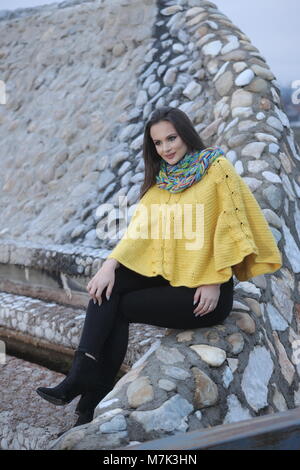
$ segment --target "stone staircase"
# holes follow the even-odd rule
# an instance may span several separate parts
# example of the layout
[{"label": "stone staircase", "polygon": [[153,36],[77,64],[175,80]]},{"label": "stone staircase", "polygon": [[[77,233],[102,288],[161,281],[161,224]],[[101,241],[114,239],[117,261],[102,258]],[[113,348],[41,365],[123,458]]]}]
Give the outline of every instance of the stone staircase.
[{"label": "stone staircase", "polygon": [[[82,273],[94,273],[102,261],[97,250],[82,250],[81,254],[77,252],[75,247],[71,250],[65,247],[49,246],[44,251],[41,247],[11,241],[3,242],[0,246],[1,259],[0,270],[0,338],[5,348],[4,359],[1,363],[0,449],[45,449],[61,433],[71,428],[78,417],[74,413],[79,397],[65,407],[58,407],[44,401],[36,394],[35,389],[39,386],[55,385],[60,382],[69,369],[74,351],[79,341],[89,296],[84,287],[88,279]],[[158,337],[164,336],[165,329],[146,325],[130,324],[128,352],[119,373],[120,376],[127,372],[133,363],[139,359]],[[55,275],[52,267],[57,266]],[[59,271],[63,265],[65,272]],[[57,261],[52,265],[54,257]]]}]

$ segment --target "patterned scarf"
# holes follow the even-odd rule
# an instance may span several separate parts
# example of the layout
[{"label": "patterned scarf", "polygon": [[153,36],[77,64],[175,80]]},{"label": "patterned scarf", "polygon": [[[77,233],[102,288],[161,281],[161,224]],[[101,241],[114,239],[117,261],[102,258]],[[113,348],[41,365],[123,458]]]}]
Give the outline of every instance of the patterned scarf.
[{"label": "patterned scarf", "polygon": [[165,189],[173,193],[181,192],[202,178],[210,164],[217,158],[224,155],[224,152],[218,147],[207,147],[206,149],[199,151],[199,150],[191,154],[187,153],[174,165],[169,164],[163,160],[162,160],[159,173],[156,177],[156,183],[158,187]]}]

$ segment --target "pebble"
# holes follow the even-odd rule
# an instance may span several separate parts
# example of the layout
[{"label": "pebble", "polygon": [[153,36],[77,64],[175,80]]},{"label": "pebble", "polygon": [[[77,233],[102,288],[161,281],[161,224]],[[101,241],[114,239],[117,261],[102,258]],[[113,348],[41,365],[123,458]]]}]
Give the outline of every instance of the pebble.
[{"label": "pebble", "polygon": [[245,70],[239,74],[235,80],[235,85],[238,86],[244,86],[250,84],[254,77],[254,73],[252,70],[248,69]]},{"label": "pebble", "polygon": [[223,350],[219,348],[211,346],[203,345],[193,345],[189,347],[196,352],[201,358],[202,360],[212,366],[218,367],[223,364],[226,358],[226,352]]}]

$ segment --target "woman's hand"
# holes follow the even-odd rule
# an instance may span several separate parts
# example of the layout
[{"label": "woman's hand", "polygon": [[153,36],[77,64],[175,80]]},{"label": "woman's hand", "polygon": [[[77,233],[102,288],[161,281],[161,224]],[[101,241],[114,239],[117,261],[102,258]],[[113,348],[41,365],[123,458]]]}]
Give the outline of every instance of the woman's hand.
[{"label": "woman's hand", "polygon": [[109,300],[115,280],[115,269],[120,265],[115,259],[111,258],[106,260],[101,267],[87,285],[87,289],[89,293],[93,299],[95,304],[98,300],[99,307],[102,302],[102,294],[103,290],[107,287],[106,292],[106,296],[107,300]]},{"label": "woman's hand", "polygon": [[203,285],[198,287],[194,295],[194,306],[199,300],[199,305],[194,309],[195,316],[201,315],[201,316],[206,314],[212,311],[216,308],[220,294],[220,284],[214,284],[210,285]]}]

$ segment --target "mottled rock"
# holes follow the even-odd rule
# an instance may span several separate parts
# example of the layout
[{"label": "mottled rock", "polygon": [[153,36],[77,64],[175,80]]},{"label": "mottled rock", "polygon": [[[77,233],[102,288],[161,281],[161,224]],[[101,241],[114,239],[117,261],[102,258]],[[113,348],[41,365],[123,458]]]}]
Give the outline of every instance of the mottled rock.
[{"label": "mottled rock", "polygon": [[194,376],[195,383],[194,400],[194,404],[196,408],[201,408],[211,406],[218,402],[218,390],[217,386],[210,378],[207,374],[195,367],[191,369]]},{"label": "mottled rock", "polygon": [[135,380],[129,384],[127,391],[127,395],[129,406],[135,408],[139,407],[139,406],[152,400],[154,396],[153,388],[150,382],[149,377],[140,377]]},{"label": "mottled rock", "polygon": [[226,358],[226,352],[223,350],[219,348],[211,346],[205,345],[193,345],[189,347],[196,352],[201,358],[202,360],[212,366],[218,367],[222,365]]},{"label": "mottled rock", "polygon": [[187,417],[194,409],[192,405],[185,399],[178,394],[168,400],[161,406],[155,410],[143,411],[135,411],[131,413],[130,417],[140,423],[147,432],[154,431],[160,431],[171,432],[178,431],[185,432],[188,426],[187,421]]}]

